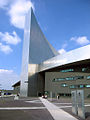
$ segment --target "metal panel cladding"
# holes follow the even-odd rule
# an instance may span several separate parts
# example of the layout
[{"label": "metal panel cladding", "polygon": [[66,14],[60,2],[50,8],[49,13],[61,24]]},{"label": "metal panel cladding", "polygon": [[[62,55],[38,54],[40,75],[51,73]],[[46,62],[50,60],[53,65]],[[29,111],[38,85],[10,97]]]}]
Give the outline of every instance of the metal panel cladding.
[{"label": "metal panel cladding", "polygon": [[[32,7],[26,16],[25,26],[24,33],[24,38],[23,49],[22,66],[21,78],[20,93],[21,96],[27,96],[32,94],[32,96],[36,94],[37,94],[37,87],[38,75],[36,75],[36,69],[38,65],[36,64],[39,64],[44,61],[57,55],[58,53],[49,43],[46,39],[41,30],[37,22],[33,12]],[[34,71],[35,71],[32,76],[32,68],[33,70]],[[29,68],[30,66],[30,70]]]},{"label": "metal panel cladding", "polygon": [[61,55],[58,55],[52,58],[45,61],[39,65],[39,71],[43,71],[46,70],[60,66],[71,63],[84,60],[89,59],[90,59],[90,54],[89,53],[90,49],[90,45],[88,45],[83,47],[70,51],[71,52],[67,52]]},{"label": "metal panel cladding", "polygon": [[23,96],[27,96],[28,92],[28,69],[29,55],[29,50],[30,36],[30,26],[31,20],[30,22],[31,18],[31,8],[30,10],[27,14],[25,20],[24,36],[23,48],[22,63],[21,79],[20,91],[20,95]]},{"label": "metal panel cladding", "polygon": [[49,43],[46,39],[39,26],[37,21],[36,20],[35,16],[34,15],[33,10],[31,13],[31,21],[30,36],[30,41],[29,52],[30,50],[29,55],[29,64],[39,64],[44,61],[57,55],[58,53]]}]

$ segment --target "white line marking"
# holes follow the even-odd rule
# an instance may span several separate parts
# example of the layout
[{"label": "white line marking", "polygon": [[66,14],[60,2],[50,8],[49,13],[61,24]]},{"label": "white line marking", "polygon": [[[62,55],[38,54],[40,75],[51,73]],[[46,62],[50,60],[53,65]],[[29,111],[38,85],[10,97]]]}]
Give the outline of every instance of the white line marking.
[{"label": "white line marking", "polygon": [[56,104],[73,104],[71,103],[53,103]]},{"label": "white line marking", "polygon": [[84,106],[90,106],[90,104],[86,105]]},{"label": "white line marking", "polygon": [[55,120],[77,120],[77,119],[68,113],[61,109],[60,109],[55,105],[51,103],[47,100],[42,98],[39,99],[42,101],[42,102],[46,107],[54,119]]},{"label": "white line marking", "polygon": [[1,107],[0,110],[21,110],[26,109],[24,110],[35,109],[45,109],[45,107]]},{"label": "white line marking", "polygon": [[26,101],[24,102],[33,103],[41,103],[43,102],[37,101]]},{"label": "white line marking", "polygon": [[[20,110],[27,109],[25,110],[34,109],[45,109],[47,107],[0,107],[0,110]],[[60,108],[68,108],[73,106],[59,106],[61,107],[57,107]],[[90,106],[90,105],[84,105],[86,106]]]},{"label": "white line marking", "polygon": [[58,108],[68,108],[73,106],[61,106]]},{"label": "white line marking", "polygon": [[[58,108],[68,108],[73,106],[61,106]],[[83,106],[88,106],[86,107],[90,106],[90,105],[85,105]]]}]

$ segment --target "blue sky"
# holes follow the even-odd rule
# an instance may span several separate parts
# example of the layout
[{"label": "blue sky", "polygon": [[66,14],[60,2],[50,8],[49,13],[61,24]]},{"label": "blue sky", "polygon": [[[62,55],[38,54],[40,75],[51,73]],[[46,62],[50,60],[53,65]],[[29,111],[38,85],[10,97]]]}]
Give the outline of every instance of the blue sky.
[{"label": "blue sky", "polygon": [[53,47],[61,53],[67,52],[74,49],[90,44],[90,0],[31,0],[4,0],[0,0],[0,83],[2,84],[0,87],[2,89],[11,89],[11,85],[17,81],[19,80],[20,73],[21,71],[22,51],[24,32],[24,23],[25,15],[31,6],[33,8],[35,15],[40,26],[47,39],[52,45]]}]

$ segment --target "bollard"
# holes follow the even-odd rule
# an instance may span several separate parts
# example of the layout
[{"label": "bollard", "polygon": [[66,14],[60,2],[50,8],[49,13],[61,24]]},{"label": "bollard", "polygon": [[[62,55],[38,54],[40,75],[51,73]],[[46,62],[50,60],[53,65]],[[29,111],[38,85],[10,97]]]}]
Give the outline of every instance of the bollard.
[{"label": "bollard", "polygon": [[15,95],[14,100],[19,100],[19,96]]}]

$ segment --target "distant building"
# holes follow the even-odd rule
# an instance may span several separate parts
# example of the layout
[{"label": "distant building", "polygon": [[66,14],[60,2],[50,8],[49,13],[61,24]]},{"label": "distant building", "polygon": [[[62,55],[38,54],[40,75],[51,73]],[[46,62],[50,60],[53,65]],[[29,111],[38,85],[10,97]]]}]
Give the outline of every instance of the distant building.
[{"label": "distant building", "polygon": [[14,93],[18,93],[16,94],[20,93],[20,81],[18,81],[18,82],[13,85],[12,85]]},{"label": "distant building", "polygon": [[[85,46],[71,51],[63,54],[62,55],[57,52],[50,44],[46,39],[39,26],[37,22],[33,12],[32,9],[31,9],[26,16],[26,19],[24,33],[23,53],[22,62],[21,81],[20,86],[20,95],[23,96],[39,96],[45,93],[48,94],[49,97],[52,92],[53,97],[56,97],[58,93],[61,96],[70,96],[72,90],[81,89],[83,89],[85,93],[85,97],[88,97],[90,94],[90,55],[89,53],[90,49],[90,45]],[[14,85],[14,89],[18,89],[19,89],[19,87],[15,87]]]}]

